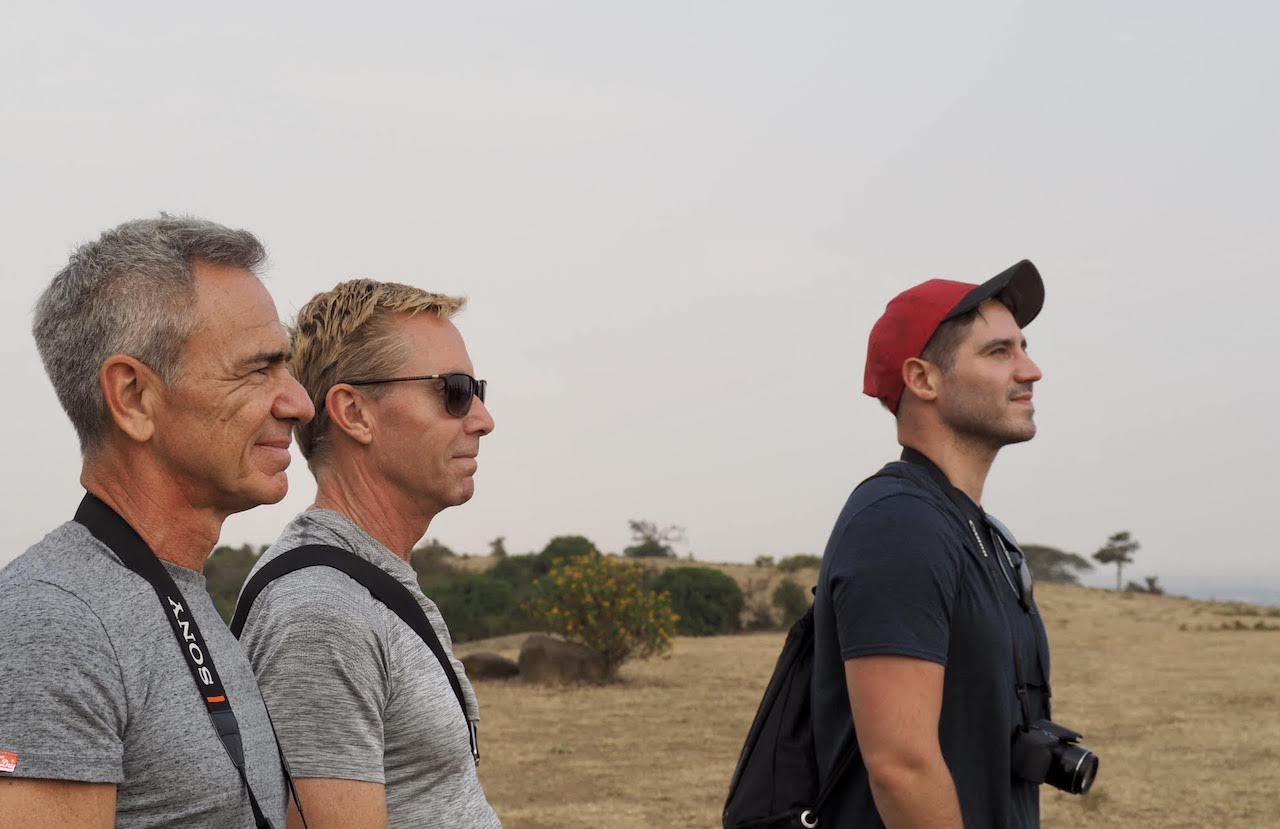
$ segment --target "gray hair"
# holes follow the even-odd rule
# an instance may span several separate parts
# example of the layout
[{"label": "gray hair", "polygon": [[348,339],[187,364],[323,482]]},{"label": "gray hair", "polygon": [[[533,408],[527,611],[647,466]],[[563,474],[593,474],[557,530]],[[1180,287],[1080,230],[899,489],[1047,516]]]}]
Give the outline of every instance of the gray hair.
[{"label": "gray hair", "polygon": [[106,433],[107,411],[99,379],[100,366],[112,355],[125,354],[145,363],[170,386],[178,379],[183,348],[196,323],[194,264],[202,262],[239,267],[252,272],[265,260],[265,251],[255,235],[201,219],[162,215],[158,218],[129,221],[76,248],[66,266],[53,279],[36,304],[33,332],[40,356],[60,402],[76,430],[84,455],[100,447]]}]

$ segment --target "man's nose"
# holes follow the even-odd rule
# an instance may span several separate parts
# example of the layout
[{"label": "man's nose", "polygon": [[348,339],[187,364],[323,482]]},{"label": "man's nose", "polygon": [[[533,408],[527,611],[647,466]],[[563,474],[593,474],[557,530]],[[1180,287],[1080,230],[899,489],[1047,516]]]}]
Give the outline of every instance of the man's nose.
[{"label": "man's nose", "polygon": [[295,420],[300,423],[305,423],[311,420],[315,414],[315,408],[306,390],[287,370],[284,374],[284,387],[276,397],[272,413],[279,420]]},{"label": "man's nose", "polygon": [[1017,369],[1018,369],[1015,379],[1021,383],[1033,383],[1042,380],[1042,373],[1035,361],[1027,354],[1023,352]]},{"label": "man's nose", "polygon": [[464,429],[469,434],[476,434],[482,436],[489,434],[495,429],[495,423],[493,417],[484,402],[474,396],[470,409],[464,419]]}]

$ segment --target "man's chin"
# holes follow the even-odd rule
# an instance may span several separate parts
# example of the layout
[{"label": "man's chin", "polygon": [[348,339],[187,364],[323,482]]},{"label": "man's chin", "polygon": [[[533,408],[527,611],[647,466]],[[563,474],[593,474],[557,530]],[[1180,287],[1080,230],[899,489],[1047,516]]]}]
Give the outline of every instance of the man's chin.
[{"label": "man's chin", "polygon": [[279,503],[288,493],[288,479],[283,471],[274,475],[262,476],[258,480],[254,481],[241,492],[234,512],[242,512],[258,506]]},{"label": "man's chin", "polygon": [[1009,430],[1005,435],[1005,445],[1015,444],[1030,441],[1036,436],[1036,427],[1034,423],[1029,423],[1020,428]]},{"label": "man's chin", "polygon": [[475,488],[475,484],[473,479],[468,477],[458,485],[454,492],[451,505],[456,506],[461,505],[469,501],[474,496]]}]

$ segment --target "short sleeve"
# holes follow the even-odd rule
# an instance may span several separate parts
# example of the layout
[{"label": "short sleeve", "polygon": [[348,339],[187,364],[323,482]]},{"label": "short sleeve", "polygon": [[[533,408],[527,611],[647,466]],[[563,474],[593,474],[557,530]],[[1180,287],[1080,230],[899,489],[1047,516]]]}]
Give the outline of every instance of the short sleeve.
[{"label": "short sleeve", "polygon": [[301,778],[336,778],[384,783],[384,720],[389,683],[386,649],[376,633],[381,624],[366,600],[332,581],[335,575],[307,572],[284,577],[259,597],[242,637],[292,775]]},{"label": "short sleeve", "polygon": [[841,656],[844,660],[871,655],[900,655],[946,664],[948,654],[951,612],[959,583],[959,548],[947,520],[932,504],[911,495],[902,494],[885,497],[859,512],[843,529],[827,569]]},{"label": "short sleeve", "polygon": [[101,620],[81,599],[53,584],[38,581],[6,586],[0,593],[0,752],[8,753],[12,776],[112,783],[123,782],[124,735],[127,719],[127,703],[120,665]]}]

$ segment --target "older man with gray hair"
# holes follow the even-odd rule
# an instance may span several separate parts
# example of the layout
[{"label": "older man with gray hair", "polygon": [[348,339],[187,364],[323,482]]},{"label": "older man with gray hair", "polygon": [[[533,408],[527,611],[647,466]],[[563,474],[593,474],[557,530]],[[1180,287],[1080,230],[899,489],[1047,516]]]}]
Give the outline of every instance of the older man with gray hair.
[{"label": "older man with gray hair", "polygon": [[33,332],[47,372],[80,440],[84,497],[73,519],[56,528],[0,572],[0,666],[0,815],[14,827],[283,827],[287,800],[281,759],[250,665],[219,617],[206,591],[202,569],[227,516],[285,496],[291,429],[313,417],[313,405],[286,367],[290,345],[271,298],[254,272],[265,256],[254,235],[197,219],[164,217],[125,223],[79,248],[40,297]]},{"label": "older man with gray hair", "polygon": [[385,829],[389,826],[492,829],[500,824],[477,778],[474,730],[479,708],[461,663],[452,656],[449,633],[437,606],[423,593],[408,559],[437,513],[472,498],[480,440],[495,428],[461,334],[450,320],[463,301],[406,285],[361,279],[347,282],[314,297],[300,310],[294,331],[291,367],[310,395],[318,416],[295,432],[319,486],[314,505],[291,522],[257,565],[242,593],[232,629],[244,624],[242,640],[269,704],[313,829]]}]

